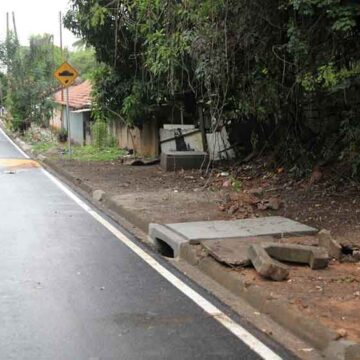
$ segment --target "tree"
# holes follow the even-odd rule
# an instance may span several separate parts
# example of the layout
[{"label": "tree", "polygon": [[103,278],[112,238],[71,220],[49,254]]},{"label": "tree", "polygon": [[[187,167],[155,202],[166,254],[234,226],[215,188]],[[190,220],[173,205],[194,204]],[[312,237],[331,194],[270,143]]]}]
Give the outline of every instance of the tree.
[{"label": "tree", "polygon": [[2,72],[0,72],[0,106],[5,106],[5,100],[7,96],[7,84],[6,75]]},{"label": "tree", "polygon": [[74,68],[79,72],[81,79],[87,80],[91,77],[91,73],[96,70],[98,65],[95,58],[95,53],[94,49],[90,48],[85,48],[87,47],[81,48],[77,47],[76,50],[69,53],[69,61]]},{"label": "tree", "polygon": [[95,78],[95,91],[99,106],[108,117],[117,118],[116,113],[129,122],[140,122],[147,118],[161,117],[164,109],[168,109],[167,117],[175,107],[183,107],[194,118],[196,105],[201,105],[214,130],[225,124],[231,132],[234,144],[243,142],[238,125],[248,122],[250,129],[247,141],[254,151],[267,148],[275,153],[280,160],[299,170],[319,162],[323,163],[339,157],[351,159],[355,174],[360,168],[360,140],[359,109],[357,97],[360,73],[360,7],[336,0],[280,0],[268,2],[261,1],[231,0],[178,1],[174,0],[72,0],[72,9],[67,13],[65,25],[94,48],[97,59],[104,65]]},{"label": "tree", "polygon": [[53,75],[53,71],[61,62],[60,50],[53,45],[53,39],[51,35],[43,35],[31,36],[29,46],[20,46],[16,38],[10,34],[5,43],[1,44],[0,60],[7,68],[7,79],[8,85],[6,101],[8,109],[12,117],[12,124],[14,129],[23,131],[32,122],[36,122],[39,124],[47,124],[51,116],[53,107],[53,103],[50,96],[56,85]]}]

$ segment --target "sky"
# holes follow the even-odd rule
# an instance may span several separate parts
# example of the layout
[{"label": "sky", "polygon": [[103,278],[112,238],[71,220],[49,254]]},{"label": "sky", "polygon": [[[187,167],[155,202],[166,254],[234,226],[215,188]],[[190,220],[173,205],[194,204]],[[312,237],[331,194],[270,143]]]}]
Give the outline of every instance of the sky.
[{"label": "sky", "polygon": [[[60,10],[64,15],[69,6],[69,0],[0,0],[0,40],[4,40],[6,33],[6,12],[9,12],[10,23],[10,27],[12,30],[12,17],[11,12],[15,13],[17,31],[20,42],[23,45],[28,45],[29,37],[33,34],[38,34],[49,33],[54,35],[54,41],[55,45],[60,45],[59,14]],[[68,30],[64,29],[63,32],[63,45],[70,48],[77,39]]]}]

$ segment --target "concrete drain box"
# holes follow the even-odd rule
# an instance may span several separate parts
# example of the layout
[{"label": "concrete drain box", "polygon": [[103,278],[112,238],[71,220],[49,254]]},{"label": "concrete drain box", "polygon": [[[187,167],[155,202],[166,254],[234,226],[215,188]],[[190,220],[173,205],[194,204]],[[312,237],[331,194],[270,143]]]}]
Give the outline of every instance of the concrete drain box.
[{"label": "concrete drain box", "polygon": [[178,257],[182,244],[199,244],[201,240],[237,239],[241,240],[247,237],[270,236],[287,236],[314,235],[319,231],[316,229],[284,217],[273,216],[273,217],[256,218],[239,220],[219,221],[206,221],[170,224],[149,224],[149,238],[161,252],[168,252],[170,257]]},{"label": "concrete drain box", "polygon": [[175,171],[183,169],[185,170],[190,169],[199,169],[203,167],[207,166],[208,160],[208,155],[206,152],[192,151],[170,151],[161,153],[161,167],[166,171]]}]

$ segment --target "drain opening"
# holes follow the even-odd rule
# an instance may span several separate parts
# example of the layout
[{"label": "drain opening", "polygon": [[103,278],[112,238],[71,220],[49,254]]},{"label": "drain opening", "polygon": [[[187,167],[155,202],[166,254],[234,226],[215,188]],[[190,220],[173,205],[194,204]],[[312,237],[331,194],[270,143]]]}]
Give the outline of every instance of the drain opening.
[{"label": "drain opening", "polygon": [[174,251],[167,243],[162,240],[158,238],[157,237],[155,243],[157,251],[162,255],[162,256],[170,258],[174,258]]},{"label": "drain opening", "polygon": [[347,255],[353,255],[354,251],[355,250],[351,249],[353,248],[347,245],[341,245],[341,248],[342,254]]}]

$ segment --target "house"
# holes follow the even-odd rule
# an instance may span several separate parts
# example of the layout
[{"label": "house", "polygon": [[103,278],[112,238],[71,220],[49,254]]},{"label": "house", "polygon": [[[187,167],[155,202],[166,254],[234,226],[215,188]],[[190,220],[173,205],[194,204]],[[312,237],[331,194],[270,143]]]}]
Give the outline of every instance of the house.
[{"label": "house", "polygon": [[[153,157],[158,156],[160,147],[159,142],[159,129],[156,121],[148,121],[143,124],[142,128],[135,127],[131,127],[126,124],[119,122],[112,122],[108,124],[109,133],[116,138],[120,148],[126,148],[134,151],[137,155]],[[70,126],[70,131],[71,141],[80,145],[91,144],[91,98],[92,86],[88,80],[83,83],[69,87]],[[54,94],[54,99],[58,106],[54,113],[53,117],[50,121],[50,126],[54,129],[58,130],[63,129],[67,129],[66,112],[66,90],[59,90]]]},{"label": "house", "polygon": [[[91,140],[90,126],[91,120],[91,84],[89,81],[85,81],[80,84],[74,85],[68,88],[69,93],[70,131],[71,141],[80,145],[90,144]],[[54,102],[58,105],[54,112],[53,118],[50,121],[50,126],[54,129],[58,130],[63,129],[67,130],[66,111],[66,90],[59,90],[54,95]]]}]

